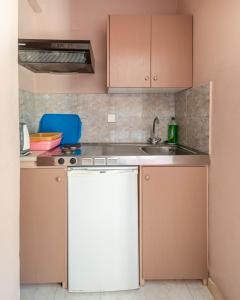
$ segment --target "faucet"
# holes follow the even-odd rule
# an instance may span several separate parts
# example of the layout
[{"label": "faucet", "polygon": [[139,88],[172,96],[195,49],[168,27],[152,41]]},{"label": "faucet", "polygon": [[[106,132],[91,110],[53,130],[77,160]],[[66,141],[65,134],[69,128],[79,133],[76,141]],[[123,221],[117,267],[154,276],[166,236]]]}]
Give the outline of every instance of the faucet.
[{"label": "faucet", "polygon": [[159,124],[160,122],[158,117],[156,116],[154,119],[153,124],[151,137],[148,139],[148,143],[152,144],[156,144],[160,142],[161,140],[161,138],[157,137],[155,134],[155,130],[156,124]]}]

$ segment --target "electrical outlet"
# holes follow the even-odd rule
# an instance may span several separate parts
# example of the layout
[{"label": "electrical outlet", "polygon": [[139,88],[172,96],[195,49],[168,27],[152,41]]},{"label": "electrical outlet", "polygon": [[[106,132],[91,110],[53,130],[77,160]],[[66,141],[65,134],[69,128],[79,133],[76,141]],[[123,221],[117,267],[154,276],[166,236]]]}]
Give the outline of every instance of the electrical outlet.
[{"label": "electrical outlet", "polygon": [[116,115],[114,114],[108,114],[108,123],[115,123],[116,121]]}]

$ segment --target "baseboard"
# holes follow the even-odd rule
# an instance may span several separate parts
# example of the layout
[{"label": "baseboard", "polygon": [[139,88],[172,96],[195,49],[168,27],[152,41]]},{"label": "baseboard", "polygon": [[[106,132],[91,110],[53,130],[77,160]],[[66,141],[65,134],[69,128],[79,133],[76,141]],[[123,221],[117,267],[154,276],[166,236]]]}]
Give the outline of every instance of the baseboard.
[{"label": "baseboard", "polygon": [[214,300],[224,300],[224,298],[219,289],[212,279],[210,277],[208,280],[208,288],[213,296],[214,298]]}]

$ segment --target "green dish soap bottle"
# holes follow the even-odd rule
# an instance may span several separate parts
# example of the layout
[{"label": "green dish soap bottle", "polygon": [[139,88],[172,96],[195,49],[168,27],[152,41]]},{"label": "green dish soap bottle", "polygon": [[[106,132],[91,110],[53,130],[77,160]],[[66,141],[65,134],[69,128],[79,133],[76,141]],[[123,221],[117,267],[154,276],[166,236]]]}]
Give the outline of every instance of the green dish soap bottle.
[{"label": "green dish soap bottle", "polygon": [[168,143],[171,144],[177,144],[178,142],[178,126],[175,120],[175,117],[172,117],[170,123],[168,125]]}]

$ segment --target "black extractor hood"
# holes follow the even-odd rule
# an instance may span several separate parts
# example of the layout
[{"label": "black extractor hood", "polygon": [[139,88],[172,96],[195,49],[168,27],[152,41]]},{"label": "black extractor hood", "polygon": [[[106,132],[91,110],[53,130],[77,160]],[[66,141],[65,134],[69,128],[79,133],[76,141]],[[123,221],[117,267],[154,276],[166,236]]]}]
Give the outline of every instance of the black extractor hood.
[{"label": "black extractor hood", "polygon": [[32,71],[36,73],[94,73],[94,58],[90,41],[88,40],[51,40],[29,39],[19,39],[18,44],[18,58],[19,64]]}]

